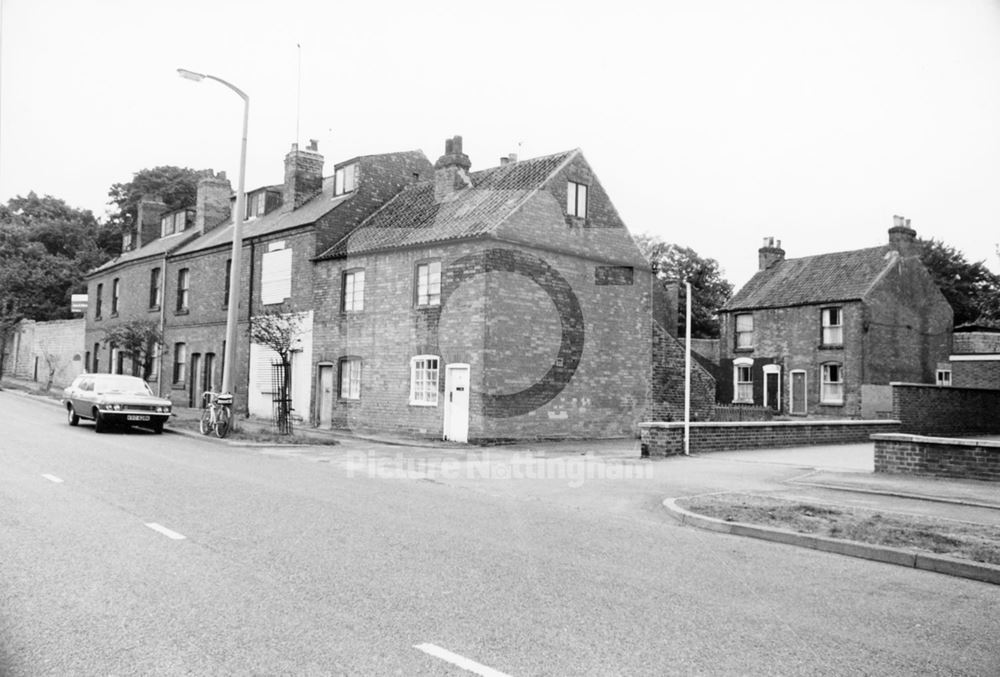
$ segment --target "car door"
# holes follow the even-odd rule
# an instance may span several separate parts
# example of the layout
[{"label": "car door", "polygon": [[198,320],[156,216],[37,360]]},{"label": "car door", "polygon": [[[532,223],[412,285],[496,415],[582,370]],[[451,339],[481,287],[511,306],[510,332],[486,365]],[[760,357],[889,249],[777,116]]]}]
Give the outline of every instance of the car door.
[{"label": "car door", "polygon": [[88,418],[91,416],[91,408],[90,403],[93,399],[93,394],[94,382],[93,378],[84,378],[79,385],[71,394],[71,402],[75,413],[79,416],[84,416]]}]

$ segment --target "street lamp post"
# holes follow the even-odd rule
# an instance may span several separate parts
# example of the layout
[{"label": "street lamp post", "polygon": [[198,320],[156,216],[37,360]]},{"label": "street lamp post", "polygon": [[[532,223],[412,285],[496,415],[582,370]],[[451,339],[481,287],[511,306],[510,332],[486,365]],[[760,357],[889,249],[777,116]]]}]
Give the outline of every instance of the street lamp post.
[{"label": "street lamp post", "polygon": [[237,87],[227,81],[212,75],[198,73],[179,68],[177,72],[181,77],[199,82],[205,79],[213,80],[225,86],[240,96],[244,103],[241,149],[233,230],[225,347],[221,393],[233,393],[233,366],[236,360],[237,328],[242,246],[242,231],[245,207],[245,172],[248,129],[249,99],[248,95]]}]

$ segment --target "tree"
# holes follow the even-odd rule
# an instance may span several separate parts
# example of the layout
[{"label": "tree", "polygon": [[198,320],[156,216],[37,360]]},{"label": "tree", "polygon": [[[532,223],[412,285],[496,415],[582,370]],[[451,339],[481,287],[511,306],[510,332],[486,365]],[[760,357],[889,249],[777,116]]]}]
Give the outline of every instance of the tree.
[{"label": "tree", "polygon": [[[195,204],[199,177],[199,172],[193,169],[173,166],[159,166],[140,170],[135,173],[131,181],[112,184],[108,194],[110,200],[108,204],[116,209],[109,213],[109,224],[119,236],[132,228],[138,219],[138,205],[144,195],[156,196],[164,202],[170,211]],[[120,252],[120,240],[118,246]]]},{"label": "tree", "polygon": [[152,372],[153,359],[163,343],[162,335],[156,322],[149,320],[132,319],[105,330],[105,336],[104,343],[119,350],[132,358],[133,368],[133,375],[140,376],[147,381]]},{"label": "tree", "polygon": [[955,326],[971,323],[1000,325],[1000,277],[989,270],[982,260],[971,264],[960,251],[935,239],[922,240],[917,241],[921,247],[920,258],[953,309]]},{"label": "tree", "polygon": [[[692,289],[692,338],[719,338],[718,311],[732,295],[733,287],[723,276],[718,262],[714,259],[702,257],[691,248],[666,243],[656,236],[640,235],[634,238],[640,250],[655,268],[655,274],[660,283],[680,282],[679,297],[679,308],[684,309],[686,302],[686,290],[683,282],[690,282]],[[685,336],[685,320],[683,310],[678,316],[678,336]]]},{"label": "tree", "polygon": [[263,314],[255,316],[251,319],[251,342],[268,347],[278,355],[279,362],[276,366],[279,370],[277,407],[275,423],[279,432],[287,434],[291,433],[290,417],[291,407],[291,356],[301,332],[301,324],[304,314],[295,312],[285,313],[275,310],[267,310]]}]

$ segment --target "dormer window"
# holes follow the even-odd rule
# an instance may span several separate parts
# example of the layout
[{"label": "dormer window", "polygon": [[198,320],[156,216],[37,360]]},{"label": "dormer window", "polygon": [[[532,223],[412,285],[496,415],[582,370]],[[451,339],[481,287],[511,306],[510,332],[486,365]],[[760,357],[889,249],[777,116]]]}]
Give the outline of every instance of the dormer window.
[{"label": "dormer window", "polygon": [[335,174],[334,197],[352,192],[356,189],[357,171],[357,163],[354,163],[335,169]]},{"label": "dormer window", "polygon": [[247,197],[245,213],[245,219],[248,220],[264,215],[266,210],[266,198],[267,194],[266,190],[262,190],[249,194]]},{"label": "dormer window", "polygon": [[586,218],[587,214],[587,196],[588,188],[585,184],[569,181],[567,185],[567,213],[571,216],[582,218]]},{"label": "dormer window", "polygon": [[184,209],[164,215],[161,219],[161,238],[175,233],[183,232],[187,227],[191,210]]}]

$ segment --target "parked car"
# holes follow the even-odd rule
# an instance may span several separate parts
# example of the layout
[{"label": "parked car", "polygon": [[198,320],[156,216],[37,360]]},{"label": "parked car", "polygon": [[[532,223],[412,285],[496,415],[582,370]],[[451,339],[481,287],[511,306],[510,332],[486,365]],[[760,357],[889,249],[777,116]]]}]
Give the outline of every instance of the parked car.
[{"label": "parked car", "polygon": [[115,424],[148,428],[158,434],[162,433],[164,423],[168,420],[171,414],[171,402],[154,394],[144,380],[138,377],[115,374],[81,374],[64,390],[63,401],[67,414],[68,424],[76,426],[81,418],[95,420],[95,432],[102,433],[110,426]]}]

